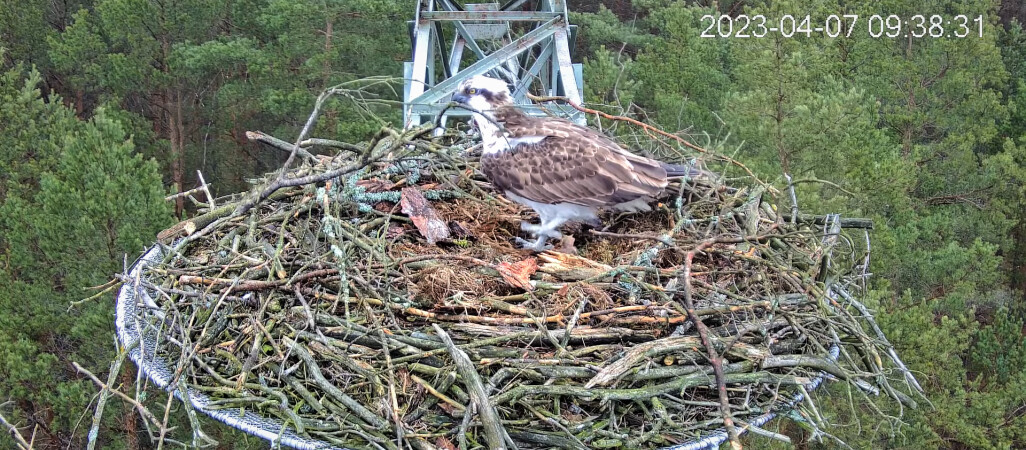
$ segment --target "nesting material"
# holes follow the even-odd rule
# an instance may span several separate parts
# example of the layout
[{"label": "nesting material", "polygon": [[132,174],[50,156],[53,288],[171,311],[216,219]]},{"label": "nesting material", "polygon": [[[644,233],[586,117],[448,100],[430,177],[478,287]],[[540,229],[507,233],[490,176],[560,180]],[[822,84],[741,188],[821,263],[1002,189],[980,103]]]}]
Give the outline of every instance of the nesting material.
[{"label": "nesting material", "polygon": [[[536,254],[513,246],[522,220],[535,220],[529,210],[500,198],[479,175],[468,140],[460,135],[431,138],[424,133],[397,134],[349,149],[385,156],[379,161],[325,182],[281,189],[241,214],[232,214],[243,195],[162,234],[168,244],[178,239],[163,262],[145,270],[139,281],[159,293],[156,309],[139,309],[159,330],[158,354],[180,362],[186,385],[213,398],[212,407],[275,419],[296,435],[337,447],[418,448],[577,448],[661,448],[694,441],[725,427],[725,412],[736,430],[760,416],[794,406],[790,400],[806,385],[826,375],[868,393],[883,392],[910,405],[914,379],[902,376],[899,360],[857,300],[867,261],[864,231],[842,232],[842,225],[867,226],[866,221],[792,214],[788,195],[773,195],[753,180],[686,180],[673,184],[651,213],[604,217],[604,230],[570,226],[558,250]],[[346,152],[300,168],[292,176],[319,174],[353,162],[357,154]],[[814,414],[808,421],[814,427],[825,426]]]}]

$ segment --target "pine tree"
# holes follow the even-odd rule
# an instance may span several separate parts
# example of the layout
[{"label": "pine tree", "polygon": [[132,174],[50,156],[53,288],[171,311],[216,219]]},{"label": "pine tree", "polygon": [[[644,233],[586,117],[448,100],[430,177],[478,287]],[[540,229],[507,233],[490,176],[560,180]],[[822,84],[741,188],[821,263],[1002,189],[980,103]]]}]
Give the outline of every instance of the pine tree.
[{"label": "pine tree", "polygon": [[171,219],[155,161],[142,159],[119,123],[107,117],[102,110],[90,122],[79,121],[60,101],[45,103],[36,85],[40,76],[35,72],[22,82],[16,69],[0,77],[0,95],[9,100],[0,111],[0,122],[11,125],[6,130],[26,130],[13,141],[16,150],[34,146],[43,150],[37,159],[27,152],[29,164],[13,164],[15,177],[6,180],[6,195],[0,198],[0,223],[5,232],[0,239],[0,319],[0,390],[16,403],[16,419],[30,431],[38,424],[38,447],[81,447],[84,429],[76,426],[96,389],[88,380],[82,380],[69,365],[73,360],[98,373],[105,371],[112,356],[113,306],[110,298],[69,309],[70,302],[89,296],[86,287],[103,284],[122,268],[125,255],[137,255]]},{"label": "pine tree", "polygon": [[708,8],[686,7],[683,2],[676,2],[661,8],[653,9],[643,22],[648,28],[659,31],[658,36],[637,55],[637,75],[639,82],[646,87],[638,96],[638,102],[645,104],[654,121],[670,130],[689,130],[696,133],[707,132],[714,134],[720,129],[720,122],[713,114],[721,109],[721,102],[729,81],[728,68],[726,59],[728,43],[725,39],[701,38],[700,18],[713,11]]}]

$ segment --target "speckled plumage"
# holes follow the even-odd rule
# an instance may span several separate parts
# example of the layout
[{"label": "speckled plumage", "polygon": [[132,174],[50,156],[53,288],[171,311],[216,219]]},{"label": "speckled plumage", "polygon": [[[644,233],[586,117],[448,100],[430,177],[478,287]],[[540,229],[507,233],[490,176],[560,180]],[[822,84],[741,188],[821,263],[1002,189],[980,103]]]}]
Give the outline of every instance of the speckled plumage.
[{"label": "speckled plumage", "polygon": [[597,212],[600,207],[626,211],[643,211],[651,209],[648,204],[666,188],[669,176],[688,175],[688,168],[668,165],[659,161],[632,154],[599,132],[564,119],[527,116],[511,103],[509,92],[503,81],[485,77],[475,77],[465,81],[457,90],[452,99],[476,109],[474,119],[481,133],[484,149],[481,161],[481,170],[497,190],[513,200],[531,207],[538,213],[541,220],[540,225],[522,224],[522,228],[538,236],[534,243],[524,242],[526,247],[541,251],[547,238],[560,238],[557,228],[567,221],[598,223]]},{"label": "speckled plumage", "polygon": [[532,117],[507,104],[494,111],[494,119],[505,127],[507,138],[513,139],[531,136],[545,136],[535,143],[520,143],[504,151],[482,156],[481,169],[497,189],[510,192],[533,201],[550,204],[569,203],[597,208],[612,207],[644,197],[651,198],[658,195],[667,186],[667,173],[660,162],[628,153],[599,133],[566,120]]}]

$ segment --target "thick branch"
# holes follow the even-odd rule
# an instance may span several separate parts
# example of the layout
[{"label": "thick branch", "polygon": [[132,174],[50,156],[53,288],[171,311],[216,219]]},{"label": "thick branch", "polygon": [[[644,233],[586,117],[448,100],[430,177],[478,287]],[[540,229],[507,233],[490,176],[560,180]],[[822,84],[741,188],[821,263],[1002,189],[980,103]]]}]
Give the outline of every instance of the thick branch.
[{"label": "thick branch", "polygon": [[490,401],[477,371],[467,354],[457,347],[446,332],[438,324],[433,324],[434,329],[448,349],[457,367],[457,371],[463,379],[471,398],[477,409],[485,434],[485,439],[490,449],[508,449],[504,438],[505,432],[500,422],[498,415]]},{"label": "thick branch", "polygon": [[[246,131],[246,136],[249,140],[266,144],[273,148],[287,152],[292,152],[292,144],[267,134],[260,131]],[[309,161],[316,161],[316,157],[303,148],[307,146],[301,145],[298,151],[299,155],[305,158]]]},{"label": "thick branch", "polygon": [[[15,442],[19,450],[28,450],[33,447],[24,439],[18,431],[16,426],[7,421],[1,413],[0,415],[0,425],[3,425],[7,430],[9,434]],[[0,404],[0,406],[4,406],[8,403]]]},{"label": "thick branch", "polygon": [[713,370],[716,382],[719,400],[719,407],[732,449],[737,450],[742,449],[738,433],[732,419],[723,368],[723,359],[717,352],[709,336],[708,328],[701,320],[696,312],[693,297],[693,290],[691,277],[694,255],[715,243],[716,239],[708,239],[687,253],[683,270],[684,286],[684,305],[689,317],[697,329]]}]

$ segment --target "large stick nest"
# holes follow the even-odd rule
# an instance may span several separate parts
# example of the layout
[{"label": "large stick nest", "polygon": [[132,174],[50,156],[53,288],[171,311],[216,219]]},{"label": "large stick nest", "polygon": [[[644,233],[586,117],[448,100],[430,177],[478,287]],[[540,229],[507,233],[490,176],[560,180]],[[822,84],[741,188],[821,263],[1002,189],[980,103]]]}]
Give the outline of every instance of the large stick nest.
[{"label": "large stick nest", "polygon": [[[560,252],[531,253],[513,246],[523,220],[534,220],[532,212],[502,198],[481,178],[469,139],[459,136],[430,137],[423,129],[401,133],[385,130],[369,143],[350,145],[317,140],[305,143],[344,148],[337,157],[313,157],[288,177],[343,172],[325,181],[277,190],[258,203],[249,195],[205,205],[209,211],[162,234],[166,242],[176,241],[162,264],[147,269],[139,281],[157,293],[158,320],[159,354],[179,365],[186,386],[216,399],[210,407],[275,418],[298,435],[341,447],[390,448],[466,448],[514,445],[520,448],[658,448],[694,441],[724,426],[725,412],[736,429],[753,429],[756,419],[782,409],[801,408],[791,416],[817,429],[824,424],[813,403],[793,403],[795,394],[823,376],[851,383],[858,392],[884,393],[909,405],[914,378],[899,384],[901,363],[857,299],[864,279],[867,245],[863,231],[842,232],[841,227],[867,228],[869,221],[794,214],[788,195],[771,194],[758,182],[691,180],[673,183],[651,213],[603,216],[604,230],[568,227]],[[287,149],[291,146],[254,132],[251,138]]]}]

